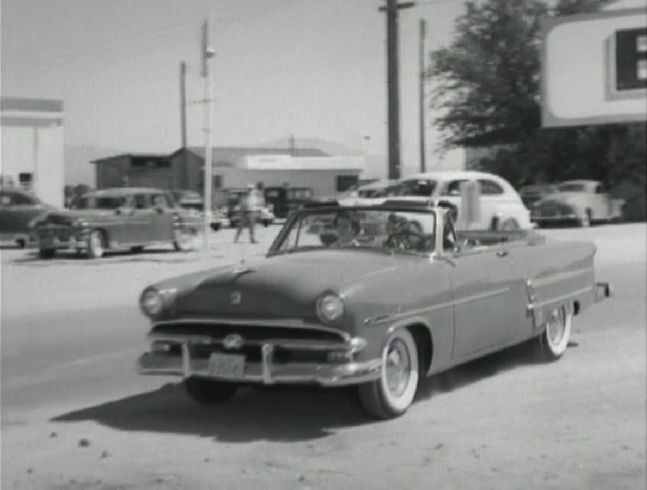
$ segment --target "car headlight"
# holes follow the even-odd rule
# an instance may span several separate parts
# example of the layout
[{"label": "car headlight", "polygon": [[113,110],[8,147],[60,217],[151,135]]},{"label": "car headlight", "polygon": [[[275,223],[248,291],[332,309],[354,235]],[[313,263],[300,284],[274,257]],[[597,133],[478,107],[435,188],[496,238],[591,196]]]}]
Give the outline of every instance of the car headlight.
[{"label": "car headlight", "polygon": [[320,319],[327,322],[333,322],[339,319],[344,314],[344,305],[342,300],[338,295],[331,293],[327,293],[322,295],[317,302],[317,313]]},{"label": "car headlight", "polygon": [[153,288],[149,288],[144,290],[140,298],[140,308],[145,315],[152,318],[157,316],[164,310],[164,298],[160,292]]}]

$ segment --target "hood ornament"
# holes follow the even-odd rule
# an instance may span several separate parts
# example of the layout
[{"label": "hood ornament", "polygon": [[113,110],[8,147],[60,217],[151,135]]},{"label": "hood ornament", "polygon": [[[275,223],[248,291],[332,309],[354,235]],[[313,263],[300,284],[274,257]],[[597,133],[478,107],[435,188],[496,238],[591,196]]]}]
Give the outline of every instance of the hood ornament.
[{"label": "hood ornament", "polygon": [[223,340],[223,345],[225,349],[232,350],[237,350],[242,348],[244,341],[241,335],[237,334],[228,334]]}]

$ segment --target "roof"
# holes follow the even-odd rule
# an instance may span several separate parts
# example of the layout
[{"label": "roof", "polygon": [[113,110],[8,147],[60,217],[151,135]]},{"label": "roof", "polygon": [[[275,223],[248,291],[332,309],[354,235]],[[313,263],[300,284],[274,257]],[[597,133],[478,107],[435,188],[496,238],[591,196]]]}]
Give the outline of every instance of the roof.
[{"label": "roof", "polygon": [[505,180],[499,176],[491,173],[467,170],[466,171],[452,170],[444,170],[442,171],[435,171],[416,174],[402,178],[401,181],[419,179],[427,178],[428,179],[442,180],[463,179],[477,179],[488,178],[498,180]]},{"label": "roof", "polygon": [[98,197],[118,197],[130,195],[135,194],[143,194],[165,192],[169,192],[164,190],[155,188],[137,187],[117,187],[115,188],[107,188],[88,192],[86,195],[92,195]]},{"label": "roof", "polygon": [[[216,155],[225,153],[234,157],[243,157],[253,155],[286,155],[298,157],[317,157],[328,156],[328,154],[318,149],[308,148],[296,148],[292,149],[288,148],[252,147],[232,147],[212,147],[212,158],[216,158]],[[205,151],[204,147],[189,147],[178,149],[169,156],[170,159],[185,149],[189,152],[204,159]]]},{"label": "roof", "polygon": [[96,159],[89,162],[92,163],[99,163],[116,159],[127,157],[134,158],[157,159],[167,159],[170,157],[166,154],[152,153],[123,153],[115,155]]}]

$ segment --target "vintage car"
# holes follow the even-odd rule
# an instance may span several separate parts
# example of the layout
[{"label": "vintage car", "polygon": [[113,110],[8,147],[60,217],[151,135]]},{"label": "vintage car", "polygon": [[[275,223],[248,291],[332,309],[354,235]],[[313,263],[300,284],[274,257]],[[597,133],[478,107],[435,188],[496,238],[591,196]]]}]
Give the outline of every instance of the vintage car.
[{"label": "vintage car", "polygon": [[587,227],[594,223],[601,222],[618,221],[622,220],[622,208],[625,202],[623,199],[612,199],[601,182],[590,180],[574,180],[561,183],[557,187],[557,192],[546,197],[537,203],[532,211],[531,220],[539,225],[544,225],[552,223],[571,222]]},{"label": "vintage car", "polygon": [[276,218],[283,219],[287,218],[290,213],[295,211],[308,204],[315,202],[313,189],[306,187],[274,186],[276,187],[266,187],[264,190],[264,197],[268,210],[272,212]]},{"label": "vintage car", "polygon": [[288,220],[263,259],[172,278],[146,287],[140,295],[140,309],[151,320],[150,349],[138,358],[138,371],[145,375],[181,375],[189,395],[200,403],[222,402],[233,396],[240,384],[309,383],[329,387],[356,385],[362,405],[373,417],[388,418],[403,414],[414,400],[420,378],[532,338],[539,353],[551,361],[565,354],[571,332],[572,317],[609,293],[609,285],[594,282],[594,245],[587,242],[549,242],[535,231],[456,233],[448,208],[431,206],[425,201],[389,201],[371,206],[336,206],[331,204],[300,210]]},{"label": "vintage car", "polygon": [[379,198],[399,195],[399,185],[397,180],[378,180],[373,182],[367,183],[356,187],[348,191],[341,197],[344,198],[351,198],[355,197],[360,198]]},{"label": "vintage car", "polygon": [[[173,190],[172,193],[176,203],[182,208],[187,210],[193,214],[202,218],[204,210],[204,201],[198,192],[187,190]],[[221,209],[212,209],[210,219],[210,226],[212,230],[217,231],[221,229],[223,220]]]},{"label": "vintage car", "polygon": [[[528,210],[524,205],[518,193],[505,179],[490,173],[473,171],[437,171],[414,175],[401,180],[398,192],[398,196],[427,196],[436,200],[452,204],[457,211],[457,228],[462,229],[468,228],[475,229],[507,230],[528,229],[532,227]],[[475,223],[468,223],[463,220],[461,187],[465,182],[478,184],[480,191],[480,205],[479,216]]]},{"label": "vintage car", "polygon": [[26,247],[30,245],[30,236],[29,223],[38,216],[55,209],[55,208],[42,202],[35,196],[18,188],[12,187],[4,187],[0,189],[0,241],[12,244],[21,248]]},{"label": "vintage car", "polygon": [[557,192],[557,186],[552,184],[534,184],[521,187],[518,193],[527,209],[532,210],[537,203],[549,195]]},{"label": "vintage car", "polygon": [[202,218],[176,205],[171,192],[150,188],[112,188],[87,193],[76,202],[74,209],[61,211],[51,211],[34,219],[30,225],[31,231],[37,241],[40,257],[51,258],[58,250],[68,250],[86,254],[90,258],[101,258],[107,250],[128,249],[135,252],[141,251],[145,246],[169,242],[177,250],[187,251],[195,246],[202,228]]}]

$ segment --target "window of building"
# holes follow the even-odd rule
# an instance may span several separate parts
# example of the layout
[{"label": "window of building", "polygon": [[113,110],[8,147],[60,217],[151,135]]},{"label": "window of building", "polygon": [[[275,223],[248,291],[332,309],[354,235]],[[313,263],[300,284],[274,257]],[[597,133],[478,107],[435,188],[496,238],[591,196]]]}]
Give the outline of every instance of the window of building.
[{"label": "window of building", "polygon": [[336,177],[336,192],[343,192],[357,185],[358,183],[358,175],[340,175]]},{"label": "window of building", "polygon": [[24,173],[19,173],[19,182],[21,187],[26,190],[30,190],[32,186],[33,174],[30,172],[26,172]]}]

